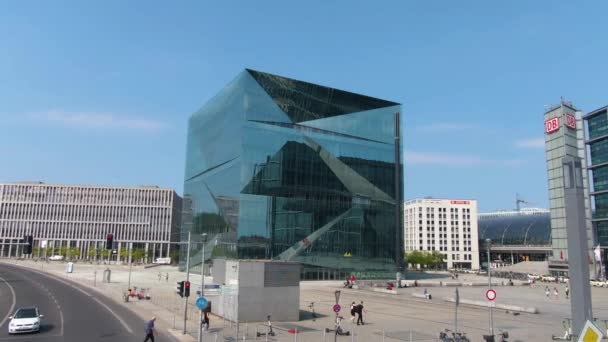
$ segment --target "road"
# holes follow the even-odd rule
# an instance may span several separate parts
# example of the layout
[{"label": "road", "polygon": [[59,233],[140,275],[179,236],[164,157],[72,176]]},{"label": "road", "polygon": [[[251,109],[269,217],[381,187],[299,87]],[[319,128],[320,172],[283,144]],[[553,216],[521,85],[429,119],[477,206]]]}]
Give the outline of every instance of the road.
[{"label": "road", "polygon": [[[57,342],[62,341],[114,341],[129,342],[142,341],[145,322],[126,308],[106,297],[69,281],[25,268],[4,264],[0,264],[0,342],[9,341]],[[15,309],[24,306],[38,306],[43,316],[41,330],[39,334],[8,335],[8,317],[14,313]],[[174,341],[174,339],[160,333],[155,341]]]}]

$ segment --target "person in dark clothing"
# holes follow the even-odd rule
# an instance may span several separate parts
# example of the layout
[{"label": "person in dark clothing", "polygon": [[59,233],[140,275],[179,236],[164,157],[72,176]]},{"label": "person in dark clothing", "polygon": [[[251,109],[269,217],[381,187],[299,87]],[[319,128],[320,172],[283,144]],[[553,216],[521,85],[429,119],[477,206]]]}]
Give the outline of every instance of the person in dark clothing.
[{"label": "person in dark clothing", "polygon": [[209,326],[210,322],[207,310],[202,313],[204,314],[203,318],[204,330],[209,330]]},{"label": "person in dark clothing", "polygon": [[145,331],[146,335],[144,341],[145,342],[146,342],[149,340],[153,342],[155,341],[154,336],[155,331],[154,327],[154,323],[156,319],[157,318],[153,317],[148,321],[145,326]]},{"label": "person in dark clothing", "polygon": [[354,323],[356,318],[357,306],[355,302],[352,302],[351,306],[350,307],[351,318],[351,322]]},{"label": "person in dark clothing", "polygon": [[360,325],[364,325],[363,318],[362,318],[364,306],[363,308],[363,301],[361,301],[361,303],[356,306],[356,313],[358,314],[357,325],[362,324]]}]

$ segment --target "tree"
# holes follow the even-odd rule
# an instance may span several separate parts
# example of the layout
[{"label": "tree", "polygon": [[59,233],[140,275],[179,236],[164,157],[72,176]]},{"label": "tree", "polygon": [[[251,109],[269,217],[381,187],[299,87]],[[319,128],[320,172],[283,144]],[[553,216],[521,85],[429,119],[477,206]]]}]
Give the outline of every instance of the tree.
[{"label": "tree", "polygon": [[105,259],[107,259],[110,254],[110,250],[104,249],[102,249],[101,252],[102,257]]},{"label": "tree", "polygon": [[406,262],[413,265],[417,265],[419,264],[424,266],[425,265],[427,260],[423,251],[418,251],[416,250],[411,252],[406,255]]},{"label": "tree", "polygon": [[119,257],[123,260],[127,261],[128,262],[129,251],[128,248],[122,248],[120,251]]},{"label": "tree", "polygon": [[72,247],[69,251],[70,257],[71,259],[76,258],[78,258],[80,255],[81,251],[79,247]]},{"label": "tree", "polygon": [[67,246],[61,246],[59,249],[59,255],[63,256],[64,257],[68,256],[67,255],[68,250]]},{"label": "tree", "polygon": [[429,259],[429,265],[431,265],[436,268],[437,267],[442,265],[445,259],[445,255],[441,253],[438,251],[433,251],[431,252],[430,252],[428,257]]},{"label": "tree", "polygon": [[132,255],[133,261],[140,262],[144,258],[145,254],[145,253],[144,249],[140,248],[137,248],[133,250]]},{"label": "tree", "polygon": [[98,250],[96,248],[92,248],[88,250],[87,254],[90,259],[96,258],[94,257],[98,254]]}]

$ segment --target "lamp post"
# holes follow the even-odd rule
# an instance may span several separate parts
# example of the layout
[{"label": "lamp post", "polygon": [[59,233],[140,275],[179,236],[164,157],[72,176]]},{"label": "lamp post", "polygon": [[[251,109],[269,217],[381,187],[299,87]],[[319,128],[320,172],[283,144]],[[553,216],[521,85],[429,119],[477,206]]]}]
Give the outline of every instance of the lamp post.
[{"label": "lamp post", "polygon": [[[190,270],[190,257],[191,237],[191,233],[189,230],[188,235],[187,247],[186,256],[186,282],[189,282]],[[184,304],[184,314],[183,329],[182,333],[183,335],[187,334],[187,323],[188,301],[188,297],[185,297]]]},{"label": "lamp post", "polygon": [[[202,240],[201,273],[201,288],[200,297],[204,297],[204,275],[205,253],[205,246],[207,238],[207,233],[203,233],[202,235],[201,233]],[[202,328],[203,326],[203,310],[200,310],[200,318],[199,327],[198,342],[202,342],[203,336]]]},{"label": "lamp post", "polygon": [[[489,239],[485,239],[487,250],[487,261],[488,265],[487,269],[488,275],[488,290],[492,289],[491,288],[491,276],[490,251],[492,240],[488,238]],[[489,301],[488,306],[489,304],[489,333],[492,337],[494,335],[493,330],[493,316],[492,301]]]}]

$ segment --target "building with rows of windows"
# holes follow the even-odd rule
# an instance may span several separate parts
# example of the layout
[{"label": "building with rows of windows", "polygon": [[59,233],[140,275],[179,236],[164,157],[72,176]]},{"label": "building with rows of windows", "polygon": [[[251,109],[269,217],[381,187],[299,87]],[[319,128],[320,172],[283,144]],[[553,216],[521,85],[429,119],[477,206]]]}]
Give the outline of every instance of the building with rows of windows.
[{"label": "building with rows of windows", "polygon": [[19,244],[25,235],[32,235],[34,242],[34,256],[38,257],[42,250],[52,249],[53,254],[68,251],[79,254],[75,258],[98,258],[105,246],[107,234],[114,234],[114,251],[109,257],[113,260],[126,260],[125,252],[132,243],[134,249],[143,250],[144,256],[148,261],[158,257],[168,257],[173,247],[170,243],[180,240],[178,235],[181,216],[181,199],[173,190],[154,186],[134,187],[118,187],[63,185],[54,185],[37,182],[25,183],[0,183],[0,257],[21,256],[22,249]]},{"label": "building with rows of windows", "polygon": [[477,212],[477,200],[458,200],[426,198],[406,201],[404,205],[404,244],[406,252],[418,251],[438,251],[444,255],[446,268],[479,269],[478,227]]}]

